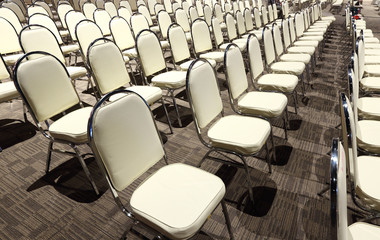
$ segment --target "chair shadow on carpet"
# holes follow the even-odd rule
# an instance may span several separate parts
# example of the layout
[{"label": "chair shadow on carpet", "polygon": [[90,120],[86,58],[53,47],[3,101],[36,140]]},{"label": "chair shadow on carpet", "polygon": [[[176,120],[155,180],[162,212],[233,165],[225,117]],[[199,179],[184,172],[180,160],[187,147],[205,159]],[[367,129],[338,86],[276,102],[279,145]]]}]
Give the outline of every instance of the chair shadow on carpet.
[{"label": "chair shadow on carpet", "polygon": [[3,150],[10,147],[29,139],[36,135],[36,133],[38,130],[33,124],[28,121],[26,122],[16,119],[1,119],[0,122],[0,146]]}]

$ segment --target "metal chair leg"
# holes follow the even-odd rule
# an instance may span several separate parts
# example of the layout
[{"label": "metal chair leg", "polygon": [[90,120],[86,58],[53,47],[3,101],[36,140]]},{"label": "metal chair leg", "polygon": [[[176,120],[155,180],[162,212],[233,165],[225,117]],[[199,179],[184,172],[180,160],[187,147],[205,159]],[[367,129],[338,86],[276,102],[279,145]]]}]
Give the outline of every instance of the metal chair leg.
[{"label": "metal chair leg", "polygon": [[285,111],[284,124],[285,140],[288,140],[288,133],[289,121],[288,110],[286,106]]},{"label": "metal chair leg", "polygon": [[222,198],[221,204],[225,219],[227,227],[229,234],[231,240],[234,240],[234,236],[233,235],[231,223],[227,209],[225,202],[224,198],[223,200]]},{"label": "metal chair leg", "polygon": [[80,154],[80,153],[76,145],[72,144],[69,144],[74,150],[79,161],[85,173],[91,184],[97,196],[98,194],[99,196],[99,192],[92,177],[88,168],[84,161],[84,160]]},{"label": "metal chair leg", "polygon": [[176,103],[173,91],[171,91],[171,95],[173,103],[174,106],[176,111],[178,122],[180,127],[182,127],[182,123],[180,117],[178,107]]},{"label": "metal chair leg", "polygon": [[274,162],[278,162],[276,161],[275,146],[273,134],[273,128],[272,123],[270,123],[271,129],[270,133],[272,145],[272,153]]},{"label": "metal chair leg", "polygon": [[243,161],[245,170],[247,175],[248,189],[248,191],[249,197],[252,203],[252,205],[254,204],[254,200],[253,195],[252,186],[253,186],[251,178],[249,172],[248,166],[246,162],[244,157],[242,156],[240,156],[241,160]]},{"label": "metal chair leg", "polygon": [[168,112],[165,105],[163,98],[161,97],[162,106],[163,106],[165,113],[165,114],[167,118],[168,123],[170,130],[171,134],[173,134],[172,124],[171,123]]},{"label": "metal chair leg", "polygon": [[50,166],[51,158],[52,153],[53,141],[50,141],[49,143],[47,157],[45,172],[47,174],[49,171]]},{"label": "metal chair leg", "polygon": [[266,145],[267,160],[268,167],[269,169],[269,173],[272,173],[271,160],[269,159],[271,159],[269,155],[270,155],[269,150],[268,143],[267,141],[265,145]]},{"label": "metal chair leg", "polygon": [[298,92],[294,91],[293,96],[295,108],[295,113],[298,114],[297,105],[297,101],[298,101],[297,97],[297,93]]}]

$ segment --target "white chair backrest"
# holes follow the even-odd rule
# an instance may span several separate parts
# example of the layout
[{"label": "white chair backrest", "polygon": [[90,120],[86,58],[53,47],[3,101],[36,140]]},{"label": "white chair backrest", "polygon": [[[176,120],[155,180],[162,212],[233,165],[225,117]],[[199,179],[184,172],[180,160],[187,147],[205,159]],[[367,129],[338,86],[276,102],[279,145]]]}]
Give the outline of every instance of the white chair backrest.
[{"label": "white chair backrest", "polygon": [[10,9],[6,7],[0,7],[0,16],[6,19],[12,24],[15,29],[18,35],[21,30],[22,28],[22,26],[19,19],[15,13]]},{"label": "white chair backrest", "polygon": [[98,9],[104,9],[104,0],[97,0],[95,1],[95,5],[96,5]]},{"label": "white chair backrest", "polygon": [[272,7],[274,20],[277,20],[278,18],[277,6],[275,2],[274,4],[273,2]]},{"label": "white chair backrest", "polygon": [[120,6],[120,1],[122,0],[115,0],[113,1],[114,3],[117,10]]},{"label": "white chair backrest", "polygon": [[128,23],[124,18],[120,17],[113,17],[110,23],[110,28],[113,39],[116,44],[122,51],[131,48],[133,48],[135,44],[135,39],[132,31]]},{"label": "white chair backrest", "polygon": [[74,41],[78,40],[76,38],[75,29],[77,24],[82,20],[86,19],[86,18],[83,14],[83,13],[72,10],[73,11],[69,11],[65,16],[65,21],[71,37],[73,41]]},{"label": "white chair backrest", "polygon": [[156,5],[155,3],[154,10],[156,16],[158,13],[159,12],[162,10],[165,10],[164,6],[162,5],[164,4],[161,4],[157,3]]},{"label": "white chair backrest", "polygon": [[79,103],[79,98],[72,84],[71,80],[65,67],[61,62],[51,55],[46,56],[23,62],[19,61],[15,68],[15,78],[16,86],[25,98],[37,121],[40,122],[44,121],[62,112]]},{"label": "white chair backrest", "polygon": [[198,59],[197,62],[203,62],[203,64],[192,64],[188,71],[186,83],[187,90],[188,96],[190,99],[190,104],[193,111],[194,120],[196,124],[198,132],[203,128],[204,128],[212,121],[223,111],[223,107],[222,100],[220,94],[216,76],[213,67],[207,61],[202,59]]},{"label": "white chair backrest", "polygon": [[201,1],[199,0],[195,0],[195,4],[197,12],[199,17],[203,17],[204,15],[203,9],[203,5]]},{"label": "white chair backrest", "polygon": [[189,9],[189,11],[190,21],[193,22],[199,17],[198,13],[195,7],[193,6],[192,5]]},{"label": "white chair backrest", "polygon": [[268,5],[267,9],[268,11],[269,22],[273,22],[274,20],[274,16],[273,9],[272,5]]},{"label": "white chair backrest", "polygon": [[235,44],[230,44],[226,49],[224,58],[226,77],[229,88],[229,93],[231,100],[235,100],[239,98],[243,93],[247,91],[248,87],[248,84],[243,57],[239,48]]},{"label": "white chair backrest", "polygon": [[295,31],[294,18],[293,18],[289,16],[288,18],[289,30],[291,41],[293,44],[296,40],[296,35]]},{"label": "white chair backrest", "polygon": [[168,13],[173,13],[172,4],[171,0],[163,0],[163,4],[165,9]]},{"label": "white chair backrest", "polygon": [[204,6],[208,5],[212,10],[213,6],[213,5],[211,0],[204,0]]},{"label": "white chair backrest", "polygon": [[49,5],[44,1],[35,1],[34,4],[40,6],[44,8],[48,14],[50,18],[53,18],[53,14]]},{"label": "white chair backrest", "polygon": [[239,6],[237,2],[235,1],[233,1],[232,3],[232,7],[233,13],[232,11],[233,16],[235,16],[237,11],[239,11]]},{"label": "white chair backrest", "polygon": [[131,13],[130,12],[127,8],[123,7],[119,7],[118,12],[119,16],[122,17],[130,24]]},{"label": "white chair backrest", "polygon": [[169,28],[168,34],[168,38],[171,48],[173,59],[175,63],[177,63],[190,58],[190,53],[184,30],[182,29],[180,25],[174,24],[172,24]]},{"label": "white chair backrest", "polygon": [[169,13],[163,10],[157,14],[157,18],[158,22],[162,37],[165,39],[167,39],[168,31],[169,27],[172,23],[171,17],[170,17]]},{"label": "white chair backrest", "polygon": [[282,27],[283,38],[284,46],[285,49],[289,48],[291,46],[291,42],[289,28],[289,24],[288,19],[283,19],[281,23]]},{"label": "white chair backrest", "polygon": [[203,9],[204,14],[204,18],[206,22],[209,26],[211,26],[212,12],[212,10],[210,6],[209,5],[205,5]]},{"label": "white chair backrest", "polygon": [[225,3],[224,8],[225,8],[224,12],[227,13],[232,13],[233,11],[232,12],[232,8],[231,4],[227,3]]},{"label": "white chair backrest", "polygon": [[90,2],[86,2],[83,6],[82,11],[86,18],[92,21],[94,21],[94,16],[93,16],[95,11],[97,8],[94,4]]},{"label": "white chair backrest", "polygon": [[235,16],[236,18],[237,27],[238,35],[241,36],[245,34],[246,33],[246,29],[243,15],[241,11],[237,11]]},{"label": "white chair backrest", "polygon": [[72,3],[75,11],[80,11],[81,10],[79,5],[79,1],[81,0],[72,0]]},{"label": "white chair backrest", "polygon": [[105,6],[104,4],[105,9],[111,17],[117,16],[118,14],[115,4],[112,2],[105,2]]},{"label": "white chair backrest", "polygon": [[87,57],[88,66],[90,66],[93,74],[96,85],[102,95],[117,89],[130,83],[130,78],[124,62],[123,56],[118,47],[113,42],[109,41],[104,42],[104,39],[98,39],[89,46],[88,53],[88,59]]},{"label": "white chair backrest", "polygon": [[14,2],[3,2],[1,6],[5,8],[8,8],[14,12],[18,18],[19,21],[23,23],[26,22],[26,19],[24,14],[19,6]]},{"label": "white chair backrest", "polygon": [[37,13],[42,13],[48,15],[49,15],[45,8],[41,7],[43,6],[36,5],[32,5],[30,6],[29,6],[27,10],[28,14],[28,18],[29,17],[34,14]]},{"label": "white chair backrest", "polygon": [[27,14],[27,8],[25,2],[21,0],[12,0],[12,2],[16,3],[19,7],[23,13],[24,16],[28,15]]},{"label": "white chair backrest", "polygon": [[10,74],[7,67],[5,62],[4,61],[4,60],[0,54],[0,81],[7,79],[8,79],[10,78]]},{"label": "white chair backrest", "polygon": [[155,9],[155,5],[158,3],[157,0],[148,0],[148,6],[151,17],[152,16],[156,15]]},{"label": "white chair backrest", "polygon": [[59,4],[57,10],[58,15],[63,28],[63,29],[67,29],[67,27],[65,19],[66,14],[70,11],[74,10],[72,6],[71,5],[66,3],[61,3],[63,4]]},{"label": "white chair backrest", "polygon": [[182,7],[181,6],[180,3],[176,2],[175,1],[172,5],[173,13],[178,9]]},{"label": "white chair backrest", "polygon": [[189,19],[189,9],[191,5],[185,0],[183,0],[182,5],[182,7]]},{"label": "white chair backrest", "polygon": [[175,17],[176,23],[180,25],[183,29],[186,32],[190,32],[190,27],[189,20],[186,13],[184,9],[177,9],[175,13]]},{"label": "white chair backrest", "polygon": [[248,51],[248,55],[250,70],[250,72],[252,80],[256,80],[263,72],[264,71],[264,67],[262,59],[262,57],[259,40],[258,40],[256,36],[252,35],[251,34],[248,38],[248,42],[247,47]]},{"label": "white chair backrest", "polygon": [[150,15],[148,8],[144,5],[139,5],[138,10],[139,14],[140,13],[147,19],[149,26],[153,26],[153,21]]},{"label": "white chair backrest", "polygon": [[131,7],[131,6],[128,1],[123,0],[121,1],[120,2],[120,7],[124,7],[128,9],[131,14],[133,13],[133,11]]},{"label": "white chair backrest", "polygon": [[271,31],[269,28],[265,28],[263,33],[263,37],[262,37],[264,44],[264,50],[266,62],[266,64],[270,65],[271,64],[275,61],[276,57],[276,55],[274,47],[273,39]]},{"label": "white chair backrest", "polygon": [[[65,59],[62,52],[60,48],[57,40],[52,32],[48,29],[42,26],[34,25],[27,26],[20,32],[19,39],[21,46],[24,52],[27,53],[35,51],[41,51],[49,53],[56,57],[60,61],[65,65]],[[42,56],[37,54],[33,54],[27,59],[31,59],[40,57]]]},{"label": "white chair backrest", "polygon": [[[97,160],[101,162],[100,165],[106,172],[112,186],[118,191],[122,191],[138,178],[151,167],[164,157],[165,153],[150,110],[143,99],[135,93],[131,93],[126,96],[107,104],[98,104],[91,117],[88,130],[92,149],[96,156]],[[149,151],[145,150],[149,147]]]},{"label": "white chair backrest", "polygon": [[245,8],[244,3],[243,1],[239,1],[238,3],[239,7],[239,9],[242,13],[243,12]]},{"label": "white chair backrest", "polygon": [[227,13],[225,16],[225,21],[227,28],[227,35],[229,40],[231,41],[237,38],[238,37],[237,32],[236,26],[235,24],[235,20],[232,14],[231,13]]},{"label": "white chair backrest", "polygon": [[75,34],[77,39],[82,53],[85,61],[87,57],[87,53],[89,45],[95,40],[103,37],[103,34],[101,30],[98,25],[91,21],[86,19],[87,20],[83,20],[78,23],[75,30]]},{"label": "white chair backrest", "polygon": [[143,0],[137,0],[136,2],[137,6],[143,5],[146,6],[146,2]]},{"label": "white chair backrest", "polygon": [[140,14],[133,14],[130,19],[131,19],[130,22],[131,20],[130,24],[135,36],[137,36],[142,30],[149,29],[149,25],[147,20],[144,15]]},{"label": "white chair backrest", "polygon": [[107,11],[102,9],[97,9],[94,13],[94,19],[95,23],[99,26],[102,31],[104,36],[109,36],[111,33],[109,28],[109,24],[111,20],[111,17]]},{"label": "white chair backrest", "polygon": [[136,38],[136,47],[141,63],[143,71],[145,76],[148,77],[160,71],[166,69],[166,63],[163,55],[161,46],[158,38],[155,33],[149,30],[144,30],[138,34]]},{"label": "white chair backrest", "polygon": [[364,75],[365,63],[365,49],[363,37],[362,36],[358,38],[357,37],[356,46],[356,52],[358,60],[358,74],[357,74],[359,78],[357,79],[361,80],[362,79]]},{"label": "white chair backrest", "polygon": [[213,49],[212,44],[211,36],[210,35],[209,28],[207,24],[204,20],[200,19],[196,19],[191,26],[191,31],[193,42],[194,50],[196,54],[208,51],[210,51]]},{"label": "white chair backrest", "polygon": [[273,24],[272,29],[272,33],[274,41],[275,50],[278,57],[284,53],[284,48],[281,36],[281,33],[279,28],[277,24]]},{"label": "white chair backrest", "polygon": [[18,35],[15,29],[11,23],[7,20],[4,18],[0,17],[0,33],[1,31],[0,38],[0,53],[2,54],[6,54],[13,53],[21,51],[21,48],[18,39]]},{"label": "white chair backrest", "polygon": [[264,26],[268,24],[269,23],[268,16],[268,11],[266,7],[267,6],[262,5],[264,6],[261,6],[261,11],[262,21]]},{"label": "white chair backrest", "polygon": [[304,22],[302,13],[296,13],[294,17],[295,21],[295,30],[296,36],[297,38],[302,36],[305,29],[304,26]]},{"label": "white chair backrest", "polygon": [[262,24],[260,12],[258,8],[256,7],[254,8],[253,9],[254,15],[254,19],[256,27],[257,28],[261,28],[262,26]]},{"label": "white chair backrest", "polygon": [[224,17],[221,6],[220,4],[216,3],[214,6],[214,15],[217,19],[218,17],[218,19],[220,23],[224,22]]},{"label": "white chair backrest", "polygon": [[218,19],[219,18],[213,17],[212,20],[212,26],[213,32],[215,43],[215,44],[217,47],[217,48],[222,44],[224,43],[223,34],[222,29],[221,31],[220,23]]},{"label": "white chair backrest", "polygon": [[63,44],[63,41],[58,29],[54,22],[51,18],[44,14],[36,13],[31,16],[28,21],[29,25],[36,24],[43,26],[49,29],[55,36],[59,44],[59,45]]},{"label": "white chair backrest", "polygon": [[243,13],[245,25],[247,31],[250,31],[254,29],[253,20],[252,21],[251,11],[247,8],[246,8]]}]

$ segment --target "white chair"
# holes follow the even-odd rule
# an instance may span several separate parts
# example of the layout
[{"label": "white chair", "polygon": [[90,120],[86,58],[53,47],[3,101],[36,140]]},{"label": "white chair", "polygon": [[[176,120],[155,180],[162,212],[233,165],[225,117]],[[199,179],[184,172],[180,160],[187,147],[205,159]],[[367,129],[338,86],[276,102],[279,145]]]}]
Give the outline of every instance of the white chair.
[{"label": "white chair", "polygon": [[231,13],[227,13],[225,16],[225,21],[227,28],[227,37],[230,43],[231,42],[237,44],[241,49],[245,49],[247,44],[247,39],[245,38],[240,38],[238,34],[235,22],[235,20],[232,14]]},{"label": "white chair", "polygon": [[199,15],[195,7],[194,6],[190,6],[188,12],[189,12],[188,16],[189,15],[190,22],[192,22],[192,23],[197,19],[199,18]]},{"label": "white chair", "polygon": [[18,35],[15,29],[9,21],[4,18],[0,17],[0,53],[1,53],[4,60],[8,66],[13,66],[16,62],[23,54],[19,52],[23,51],[22,50],[19,43],[18,39]]},{"label": "white chair", "polygon": [[333,139],[331,158],[331,173],[330,180],[331,186],[330,197],[331,207],[330,209],[332,225],[332,236],[342,240],[350,239],[354,240],[361,239],[375,240],[380,238],[380,227],[371,223],[363,222],[358,222],[348,225],[347,208],[347,199],[346,166],[346,156],[347,154],[338,139]]},{"label": "white chair", "polygon": [[214,15],[218,20],[220,24],[220,29],[221,27],[222,31],[225,31],[226,29],[226,24],[224,22],[224,14],[223,14],[221,5],[218,3],[217,2],[214,6]]},{"label": "white chair", "polygon": [[262,29],[254,29],[254,27],[251,12],[248,8],[246,8],[243,13],[245,26],[247,33],[252,34],[254,34],[260,39],[258,40],[262,40]]},{"label": "white chair", "polygon": [[153,20],[156,20],[156,17],[152,18],[147,7],[145,5],[141,5],[139,6],[138,7],[138,13],[141,13],[146,19],[148,23],[149,27],[149,29],[157,33],[160,31],[159,26],[156,24],[154,24]]},{"label": "white chair", "polygon": [[181,88],[185,87],[186,76],[186,72],[182,71],[168,70],[166,63],[159,40],[155,33],[149,30],[145,29],[138,34],[136,38],[136,47],[140,61],[142,72],[147,84],[149,77],[152,84],[165,90],[167,90],[169,96],[172,100],[175,110],[177,114],[178,125],[182,128],[182,122],[180,118],[178,107],[175,100],[174,91]]},{"label": "white chair", "polygon": [[180,8],[176,10],[174,16],[176,23],[180,25],[184,31],[186,36],[187,41],[192,41],[191,34],[191,30],[188,17],[185,10]]},{"label": "white chair", "polygon": [[[180,70],[185,71],[187,71],[189,67],[193,60],[191,57],[190,51],[188,47],[187,41],[185,33],[181,27],[181,26],[175,23],[171,24],[168,30],[168,38],[171,48],[171,55],[174,63],[176,67],[178,65]],[[216,64],[217,63],[213,60],[207,60],[211,63],[214,68]]]},{"label": "white chair", "polygon": [[[34,120],[36,125],[41,132],[49,141],[46,168],[46,173],[48,173],[50,165],[52,152],[65,153],[76,157],[79,161],[96,194],[100,194],[91,175],[78,149],[78,145],[88,144],[87,129],[88,119],[93,107],[84,107],[70,79],[68,72],[62,62],[52,55],[40,51],[38,52],[31,52],[25,55],[16,63],[14,73],[15,83],[16,87],[27,106],[31,115]],[[75,151],[69,152],[59,149],[53,147],[54,144],[62,144],[67,145]],[[33,54],[44,55],[43,57],[39,57],[32,60],[24,61],[28,58],[32,57]],[[60,116],[57,114],[63,114],[53,122],[50,120],[54,116]],[[68,110],[75,106],[79,106],[79,109],[68,112]],[[51,80],[54,75],[54,81]]]},{"label": "white chair", "polygon": [[[230,44],[225,51],[225,63],[224,65],[229,95],[231,106],[235,113],[242,115],[266,118],[271,125],[271,138],[273,149],[275,149],[275,146],[273,138],[273,126],[271,120],[272,119],[283,117],[283,123],[285,135],[285,139],[287,139],[287,124],[288,126],[287,98],[284,94],[280,93],[256,91],[248,91],[249,86],[242,54],[238,47],[234,44]],[[276,157],[274,153],[273,157],[276,162]]]},{"label": "white chair", "polygon": [[[54,34],[48,29],[40,25],[28,25],[20,32],[19,37],[19,41],[24,53],[27,53],[37,51],[41,51],[46,52],[56,57],[62,64],[67,65],[62,51]],[[88,81],[88,77],[86,68],[79,66],[65,66],[68,72],[70,77],[73,81],[84,78]],[[32,54],[28,59],[39,57],[38,54]]]},{"label": "white chair", "polygon": [[67,28],[70,34],[70,36],[73,42],[76,42],[77,40],[75,32],[76,27],[79,22],[83,20],[86,20],[86,17],[82,14],[84,13],[73,11],[75,10],[70,10],[72,11],[67,12],[65,16],[65,20]]},{"label": "white chair", "polygon": [[106,1],[104,7],[105,9],[111,17],[111,18],[115,16],[118,16],[118,13],[116,7],[114,3],[110,1]]},{"label": "white chair", "polygon": [[168,31],[169,27],[172,23],[172,20],[169,14],[169,13],[164,10],[161,10],[157,15],[157,19],[160,31],[162,38],[166,40],[168,37]]},{"label": "white chair", "polygon": [[97,8],[94,3],[89,2],[85,2],[83,6],[82,11],[86,18],[92,21],[94,21],[94,16],[93,16],[95,11]]},{"label": "white chair", "polygon": [[302,83],[302,87],[303,95],[305,94],[304,77],[304,72],[306,67],[304,63],[300,62],[289,61],[283,62],[285,61],[277,61],[277,59],[273,41],[273,37],[271,32],[269,28],[264,28],[263,34],[264,50],[266,63],[268,70],[274,73],[281,73],[292,74],[299,77]]},{"label": "white chair", "polygon": [[[97,103],[89,120],[88,129],[91,145],[99,165],[107,181],[117,205],[135,224],[140,224],[153,231],[158,238],[179,239],[187,239],[193,236],[198,232],[217,206],[221,203],[230,237],[230,239],[234,239],[226,206],[224,201],[225,189],[223,181],[216,176],[200,169],[180,163],[170,164],[162,167],[143,181],[133,192],[129,200],[128,204],[124,204],[119,194],[163,158],[168,163],[163,143],[152,116],[151,112],[142,98],[135,93],[123,91],[108,94]],[[127,95],[113,102],[105,104],[108,98],[119,93],[126,93]],[[192,196],[190,201],[188,196]]]},{"label": "white chair", "polygon": [[0,16],[4,18],[10,22],[15,29],[18,35],[22,28],[22,27],[21,23],[17,15],[10,9],[6,7],[1,6],[0,9]]},{"label": "white chair", "polygon": [[124,0],[120,1],[120,6],[118,7],[124,7],[128,9],[131,14],[133,13],[132,7],[130,5],[128,1]]},{"label": "white chair", "polygon": [[74,10],[72,6],[68,3],[60,3],[57,8],[57,13],[63,29],[67,29],[66,21],[65,20],[65,16],[69,11]]},{"label": "white chair", "polygon": [[[100,97],[108,93],[117,89],[127,89],[137,93],[144,98],[144,99],[150,106],[157,102],[161,101],[168,123],[171,133],[173,133],[172,127],[162,95],[162,91],[159,87],[149,86],[144,86],[132,85],[130,79],[129,74],[124,63],[123,56],[116,44],[104,38],[100,38],[91,43],[88,49],[87,63],[91,70],[92,76],[95,82]],[[122,94],[112,96],[109,101],[114,101],[123,96]]]},{"label": "white chair", "polygon": [[36,13],[40,13],[48,15],[50,18],[48,11],[47,13],[46,9],[41,6],[40,6],[36,4],[32,4],[34,5],[30,5],[27,10],[28,14],[28,18],[29,17],[34,14]]},{"label": "white chair", "polygon": [[102,9],[98,9],[94,11],[94,22],[99,26],[102,31],[104,37],[110,37],[111,35],[109,24],[111,20],[111,16],[110,15],[106,10]]},{"label": "white chair", "polygon": [[20,22],[22,23],[26,23],[26,18],[21,8],[17,3],[13,2],[3,2],[1,6],[7,8],[11,9],[17,16]]},{"label": "white chair", "polygon": [[[216,49],[225,50],[230,43],[224,43],[224,39],[222,30],[221,29],[219,21],[217,18],[213,17],[212,22],[212,26],[213,34],[215,42]],[[241,51],[245,51],[246,49],[246,43],[241,41],[240,41],[235,44],[239,47],[239,48]]]},{"label": "white chair", "polygon": [[[198,59],[193,62],[188,71],[186,83],[187,94],[192,111],[197,134],[201,142],[209,149],[198,165],[199,166],[207,159],[211,159],[226,164],[245,168],[248,185],[248,195],[253,204],[253,198],[252,183],[247,163],[245,159],[246,156],[253,156],[260,151],[266,144],[268,166],[270,167],[270,161],[267,140],[270,134],[270,126],[269,122],[263,119],[246,116],[236,115],[232,115],[224,116],[223,109],[223,105],[214,68],[204,59]],[[241,162],[237,160],[233,161],[230,157],[231,162],[220,158],[209,156],[214,152],[226,153],[234,155],[239,158]]]},{"label": "white chair", "polygon": [[126,19],[116,16],[111,19],[110,23],[110,27],[112,38],[123,54],[124,55],[131,59],[131,60],[136,58],[137,56],[137,52],[135,48],[135,38],[131,29]]},{"label": "white chair", "polygon": [[204,18],[206,22],[210,27],[211,25],[211,21],[213,16],[212,15],[212,10],[210,6],[208,5],[204,5],[203,10],[204,14]]},{"label": "white chair", "polygon": [[260,46],[259,39],[253,34],[248,37],[248,43],[247,48],[251,80],[259,90],[266,91],[270,91],[279,92],[293,96],[295,107],[295,111],[297,114],[297,95],[296,88],[298,81],[298,77],[294,75],[290,74],[280,74],[272,73],[264,74],[264,66]]},{"label": "white chair", "polygon": [[131,14],[130,12],[127,8],[123,7],[119,7],[118,12],[119,16],[124,18],[128,23],[129,25],[130,23]]}]

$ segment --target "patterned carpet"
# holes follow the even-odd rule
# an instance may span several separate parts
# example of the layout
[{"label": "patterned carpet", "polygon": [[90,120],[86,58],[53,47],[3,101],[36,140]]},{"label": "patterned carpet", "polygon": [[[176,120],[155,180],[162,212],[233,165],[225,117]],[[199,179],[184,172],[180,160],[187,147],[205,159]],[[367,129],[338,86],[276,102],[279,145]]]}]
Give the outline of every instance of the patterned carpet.
[{"label": "patterned carpet", "polygon": [[[290,126],[288,142],[284,140],[284,131],[280,128],[274,127],[277,161],[273,167],[273,172],[269,175],[266,161],[254,158],[247,158],[253,183],[254,206],[246,205],[247,185],[244,170],[206,160],[201,168],[219,175],[227,184],[226,201],[236,239],[329,239],[330,233],[329,202],[328,197],[320,197],[316,194],[324,187],[329,175],[329,152],[332,138],[339,136],[339,131],[335,127],[339,124],[338,93],[343,90],[346,84],[346,59],[349,55],[349,40],[343,27],[343,17],[337,15],[337,21],[333,24],[331,37],[327,40],[323,55],[323,60],[318,62],[305,98],[298,97],[299,113],[295,116],[292,99],[290,99]],[[131,239],[139,239],[143,237],[135,232],[143,233],[148,239],[153,237],[138,226],[134,232],[128,229],[132,223],[117,207],[93,157],[87,154],[85,158],[91,172],[101,192],[99,196],[95,195],[77,159],[53,153],[51,171],[48,175],[44,174],[47,145],[48,141],[40,134],[32,124],[23,122],[21,102],[15,101],[11,103],[2,103],[0,109],[0,146],[4,149],[0,154],[0,239],[120,239],[125,235]],[[185,99],[179,101],[182,118],[186,126],[182,128],[175,127],[173,135],[166,135],[169,131],[168,126],[160,121],[164,119],[160,106],[153,106],[160,131],[165,135],[165,145],[170,163],[181,162],[196,165],[208,150],[198,140],[187,101]],[[228,234],[220,205],[194,239],[228,239]],[[82,100],[92,106],[96,99],[86,91],[86,81],[78,81],[77,86]],[[225,110],[227,114],[232,113],[227,96],[227,91],[223,86],[223,73],[219,73]],[[134,182],[121,197],[128,198],[133,190],[147,175]],[[90,153],[88,146],[80,146],[81,153]],[[175,121],[174,108],[169,108],[172,120]],[[163,165],[162,161],[148,172],[152,172]],[[180,90],[176,96],[185,96]],[[273,125],[282,126],[279,121]]]}]

